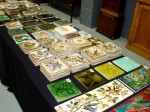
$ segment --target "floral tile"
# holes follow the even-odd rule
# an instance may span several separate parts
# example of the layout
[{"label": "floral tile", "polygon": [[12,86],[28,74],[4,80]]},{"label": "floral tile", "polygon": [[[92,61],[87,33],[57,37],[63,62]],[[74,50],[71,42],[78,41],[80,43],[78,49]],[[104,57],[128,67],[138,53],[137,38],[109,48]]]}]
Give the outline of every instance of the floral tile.
[{"label": "floral tile", "polygon": [[102,112],[106,110],[115,105],[121,101],[125,99],[133,94],[133,92],[123,85],[123,84],[116,80],[115,80],[106,84],[91,91],[75,98],[65,102],[57,106],[55,106],[55,110],[58,112]]},{"label": "floral tile", "polygon": [[128,74],[123,76],[119,78],[120,81],[129,86],[132,90],[137,91],[141,90],[142,88],[150,84],[150,69],[148,68],[142,67],[138,69],[133,71],[133,72],[128,73]]},{"label": "floral tile", "polygon": [[135,95],[129,99],[118,105],[112,110],[109,112],[150,112],[150,87],[148,87],[139,93]]}]

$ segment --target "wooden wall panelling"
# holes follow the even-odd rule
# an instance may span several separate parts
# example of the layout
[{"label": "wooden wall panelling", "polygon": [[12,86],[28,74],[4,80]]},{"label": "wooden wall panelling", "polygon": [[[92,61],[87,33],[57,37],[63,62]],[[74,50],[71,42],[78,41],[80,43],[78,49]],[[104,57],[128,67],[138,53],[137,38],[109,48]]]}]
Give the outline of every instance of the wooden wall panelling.
[{"label": "wooden wall panelling", "polygon": [[136,7],[133,20],[129,36],[128,41],[126,47],[130,50],[149,60],[150,60],[150,0],[137,0]]}]

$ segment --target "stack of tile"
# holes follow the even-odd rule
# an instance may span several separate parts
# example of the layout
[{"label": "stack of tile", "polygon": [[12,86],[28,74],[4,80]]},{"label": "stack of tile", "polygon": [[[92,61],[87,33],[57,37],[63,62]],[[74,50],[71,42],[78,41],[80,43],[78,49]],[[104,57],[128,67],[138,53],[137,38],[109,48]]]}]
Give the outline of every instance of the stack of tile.
[{"label": "stack of tile", "polygon": [[79,71],[87,68],[90,67],[90,63],[83,57],[78,53],[73,53],[75,54],[71,54],[67,56],[63,57],[63,58],[68,65],[70,66],[71,72],[71,73],[78,72]]},{"label": "stack of tile", "polygon": [[91,46],[86,48],[85,48],[81,50],[81,55],[85,57],[91,64],[91,65],[95,65],[105,61],[108,59],[108,54],[107,53],[96,46]]},{"label": "stack of tile", "polygon": [[17,4],[12,4],[6,7],[6,12],[8,15],[12,15],[17,14],[19,13],[19,9],[17,8],[19,8]]},{"label": "stack of tile", "polygon": [[45,62],[51,60],[55,59],[54,58],[54,56],[45,48],[41,49],[40,49],[33,51],[29,52],[28,55],[30,59],[34,64],[36,66],[40,65],[40,63]]},{"label": "stack of tile", "polygon": [[109,59],[111,59],[119,56],[122,55],[122,49],[118,46],[110,42],[105,42],[107,43],[100,44],[99,47],[108,53],[109,57]]},{"label": "stack of tile", "polygon": [[59,41],[55,43],[50,46],[49,45],[49,49],[54,55],[55,53],[55,56],[61,57],[66,56],[75,52],[74,48],[72,46],[66,42],[63,42]]},{"label": "stack of tile", "polygon": [[51,34],[44,30],[41,31],[32,33],[32,34],[44,47],[48,48],[48,46],[50,46],[52,44],[57,42],[59,40],[55,38],[51,35]]},{"label": "stack of tile", "polygon": [[38,41],[31,39],[33,40],[29,40],[22,43],[18,44],[19,46],[25,54],[28,54],[29,52],[30,51],[43,48],[43,46],[41,46],[41,45]]},{"label": "stack of tile", "polygon": [[51,61],[45,62],[40,64],[40,70],[50,82],[55,80],[61,78],[70,74],[70,70],[68,66],[61,60],[57,58]]},{"label": "stack of tile", "polygon": [[76,50],[76,52],[80,52],[81,49],[88,46],[92,45],[92,43],[88,40],[87,39],[87,38],[81,36],[77,36],[77,37],[67,39],[67,42],[73,46]]},{"label": "stack of tile", "polygon": [[5,25],[7,28],[7,29],[11,30],[12,29],[23,28],[23,25],[18,21],[11,21],[13,22],[9,22],[5,23]]},{"label": "stack of tile", "polygon": [[55,37],[61,40],[62,41],[66,41],[67,38],[68,40],[68,38],[77,36],[77,30],[74,28],[68,25],[66,26],[62,26],[55,28]]},{"label": "stack of tile", "polygon": [[22,34],[24,35],[19,35],[11,37],[14,39],[14,40],[16,44],[19,44],[32,39],[32,37],[28,34]]}]

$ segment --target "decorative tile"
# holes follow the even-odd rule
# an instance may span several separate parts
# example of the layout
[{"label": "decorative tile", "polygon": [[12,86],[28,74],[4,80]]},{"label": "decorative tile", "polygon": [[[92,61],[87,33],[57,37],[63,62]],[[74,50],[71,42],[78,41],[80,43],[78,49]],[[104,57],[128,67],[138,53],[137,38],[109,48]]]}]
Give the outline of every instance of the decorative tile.
[{"label": "decorative tile", "polygon": [[35,65],[36,66],[37,66],[42,62],[43,62],[54,59],[54,56],[45,48],[41,48],[43,49],[39,49],[34,51],[29,52],[28,55],[31,60]]},{"label": "decorative tile", "polygon": [[22,28],[24,26],[18,21],[11,21],[13,22],[9,22],[5,23],[5,26],[9,29],[13,29]]},{"label": "decorative tile", "polygon": [[115,105],[121,101],[125,99],[133,94],[134,93],[118,81],[116,80],[115,80],[106,84],[91,91],[80,96],[65,102],[55,107],[55,110],[58,112],[101,112],[106,110]]},{"label": "decorative tile", "polygon": [[150,87],[149,87],[145,89],[139,93],[129,99],[118,105],[112,110],[109,112],[150,112]]},{"label": "decorative tile", "polygon": [[101,76],[94,70],[93,69],[89,69],[84,71],[83,71],[75,74],[74,76],[86,89],[90,89],[105,82],[106,80]]},{"label": "decorative tile", "polygon": [[119,80],[131,88],[132,90],[137,91],[138,91],[150,84],[150,69],[149,69],[142,67],[138,69],[133,71],[134,72],[131,72],[119,78]]},{"label": "decorative tile", "polygon": [[124,57],[117,59],[112,62],[114,63],[121,68],[127,72],[128,72],[140,66],[140,65],[131,59],[127,57]]},{"label": "decorative tile", "polygon": [[24,28],[27,33],[31,34],[32,33],[41,31],[42,29],[37,26],[32,26]]},{"label": "decorative tile", "polygon": [[94,68],[96,70],[106,78],[109,80],[110,80],[119,76],[125,73],[125,72],[112,63],[110,62],[106,62],[108,63],[105,63]]},{"label": "decorative tile", "polygon": [[68,25],[72,24],[68,21],[63,19],[55,21],[54,20],[54,24],[57,26],[61,26]]},{"label": "decorative tile", "polygon": [[80,48],[86,47],[92,45],[92,43],[91,42],[87,40],[87,38],[80,36],[76,37],[75,37],[67,39],[68,44],[69,43],[77,49],[82,49]]},{"label": "decorative tile", "polygon": [[54,73],[55,74],[60,73],[65,71],[69,69],[67,65],[63,63],[60,59],[57,58],[55,59],[54,60],[42,63],[41,64],[40,66],[46,71],[50,74],[51,77]]},{"label": "decorative tile", "polygon": [[92,43],[93,47],[95,44],[96,46],[102,44],[103,43],[100,39],[92,37],[87,39]]},{"label": "decorative tile", "polygon": [[18,44],[24,42],[28,40],[31,40],[32,39],[30,35],[26,34],[23,34],[25,35],[15,36],[13,38],[16,44]]},{"label": "decorative tile", "polygon": [[89,46],[91,47],[87,47],[83,49],[81,49],[81,55],[82,55],[93,65],[94,65],[107,60],[108,58],[108,54],[107,53],[96,46]]},{"label": "decorative tile", "polygon": [[74,52],[74,48],[69,44],[67,42],[63,42],[60,41],[56,42],[56,43],[51,45],[50,47],[49,45],[49,50],[55,54],[55,55],[60,56],[66,56],[66,55],[71,53],[72,52],[73,53]]},{"label": "decorative tile", "polygon": [[58,102],[60,102],[75,96],[81,94],[81,92],[69,78],[67,79],[66,79],[52,83],[48,84],[47,86],[50,91],[54,97]]},{"label": "decorative tile", "polygon": [[66,61],[67,65],[68,63],[71,68],[71,72],[74,73],[72,72],[77,72],[78,71],[86,68],[89,67],[89,62],[78,53],[73,53],[75,54],[71,54],[67,56],[66,55],[63,59]]},{"label": "decorative tile", "polygon": [[16,36],[18,36],[19,34],[19,36],[27,33],[26,32],[23,28],[17,28],[19,29],[14,29],[8,30],[8,32],[11,37]]},{"label": "decorative tile", "polygon": [[66,35],[74,33],[78,32],[77,31],[76,29],[68,25],[66,26],[62,26],[55,28],[55,31],[59,33],[61,35]]},{"label": "decorative tile", "polygon": [[122,53],[122,49],[118,46],[111,42],[107,42],[105,43],[99,44],[98,46],[103,50],[108,53],[110,58],[112,57],[116,57],[121,55]]},{"label": "decorative tile", "polygon": [[52,38],[51,35],[51,34],[44,30],[41,31],[32,33],[33,36],[38,40],[42,38]]},{"label": "decorative tile", "polygon": [[42,48],[42,47],[38,41],[32,39],[27,41],[26,41],[19,44],[18,44],[20,47],[24,52],[26,54],[30,51],[35,49]]}]

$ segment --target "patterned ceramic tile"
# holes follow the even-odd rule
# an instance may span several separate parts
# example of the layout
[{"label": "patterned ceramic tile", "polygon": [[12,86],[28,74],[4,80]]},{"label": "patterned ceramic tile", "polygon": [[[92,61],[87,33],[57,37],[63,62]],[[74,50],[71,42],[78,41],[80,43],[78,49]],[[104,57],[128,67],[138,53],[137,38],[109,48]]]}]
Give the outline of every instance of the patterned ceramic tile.
[{"label": "patterned ceramic tile", "polygon": [[89,65],[89,62],[78,53],[73,53],[75,54],[71,54],[63,58],[66,62],[67,63],[67,65],[68,63],[71,68],[72,72],[74,71],[75,72],[86,68],[89,67],[90,63]]},{"label": "patterned ceramic tile", "polygon": [[67,66],[59,59],[57,58],[51,61],[45,62],[40,64],[40,68],[41,67],[51,75],[63,72],[69,69],[68,66]]},{"label": "patterned ceramic tile", "polygon": [[83,71],[75,74],[74,76],[86,89],[90,89],[105,82],[106,80],[101,76],[94,70],[93,69],[89,69],[84,71]]},{"label": "patterned ceramic tile", "polygon": [[69,78],[67,79],[66,79],[52,83],[48,84],[47,86],[50,91],[56,100],[59,102],[63,101],[77,95],[81,94],[81,92]]},{"label": "patterned ceramic tile", "polygon": [[33,36],[38,40],[42,38],[52,38],[51,35],[51,34],[44,30],[41,31],[32,33]]},{"label": "patterned ceramic tile", "polygon": [[92,65],[98,64],[98,63],[103,61],[104,59],[104,61],[108,59],[108,54],[107,53],[96,46],[89,46],[91,47],[87,47],[83,49],[81,49],[81,55],[82,55],[90,62],[91,62]]},{"label": "patterned ceramic tile", "polygon": [[55,110],[58,112],[102,112],[111,107],[115,105],[126,98],[133,94],[134,93],[118,81],[116,80],[115,80],[106,84],[91,91],[80,96],[65,102],[55,107]]},{"label": "patterned ceramic tile", "polygon": [[40,49],[33,51],[32,51],[28,53],[29,57],[31,60],[32,62],[33,60],[33,62],[36,66],[40,64],[42,62],[43,62],[54,59],[54,56],[45,48],[41,49]]},{"label": "patterned ceramic tile", "polygon": [[18,44],[24,42],[28,40],[31,40],[32,39],[30,35],[26,34],[23,34],[25,35],[15,36],[13,38],[16,44]]},{"label": "patterned ceramic tile", "polygon": [[108,63],[105,63],[96,67],[95,66],[95,70],[96,70],[106,78],[109,80],[110,80],[119,76],[125,73],[124,72],[124,71],[117,67],[117,66],[110,62],[106,62]]},{"label": "patterned ceramic tile", "polygon": [[124,57],[117,59],[112,62],[114,63],[121,68],[127,72],[128,72],[140,66],[140,65],[131,59],[127,57]]},{"label": "patterned ceramic tile", "polygon": [[150,112],[150,87],[149,87],[145,89],[139,93],[127,100],[120,104],[112,110],[109,112]]},{"label": "patterned ceramic tile", "polygon": [[76,33],[78,31],[76,29],[68,25],[66,26],[62,26],[55,28],[55,32],[56,30],[59,34],[63,35],[67,35],[72,33]]},{"label": "patterned ceramic tile", "polygon": [[69,43],[77,49],[78,49],[88,46],[92,45],[92,43],[88,40],[87,39],[87,38],[81,36],[77,36],[77,37],[67,39],[68,44]]},{"label": "patterned ceramic tile", "polygon": [[140,90],[144,87],[150,84],[150,69],[147,69],[143,67],[142,67],[138,69],[133,71],[134,72],[130,72],[130,73],[119,78],[121,82],[122,82],[127,85],[135,91],[139,91]]}]

